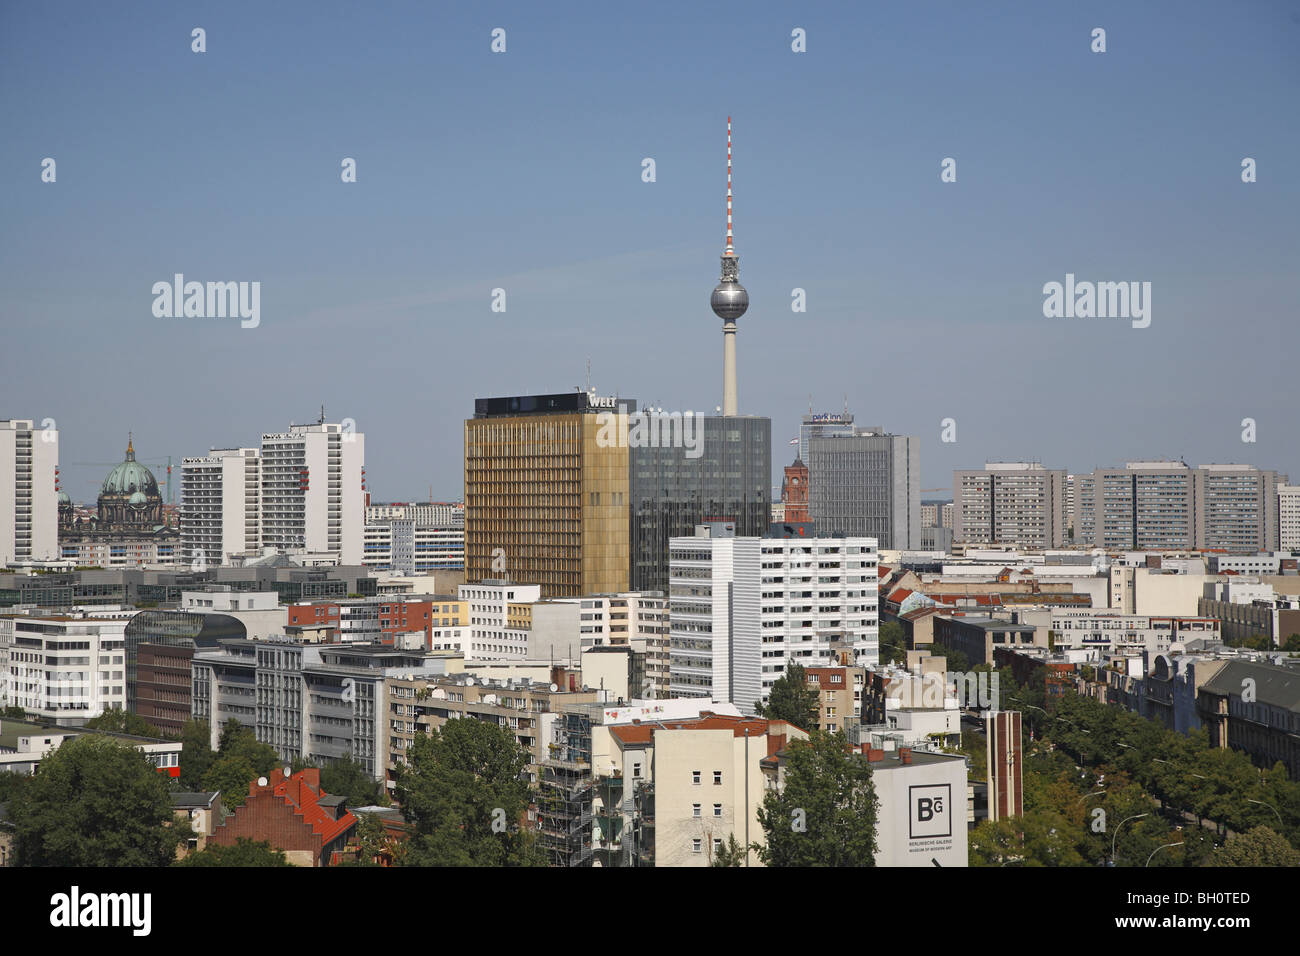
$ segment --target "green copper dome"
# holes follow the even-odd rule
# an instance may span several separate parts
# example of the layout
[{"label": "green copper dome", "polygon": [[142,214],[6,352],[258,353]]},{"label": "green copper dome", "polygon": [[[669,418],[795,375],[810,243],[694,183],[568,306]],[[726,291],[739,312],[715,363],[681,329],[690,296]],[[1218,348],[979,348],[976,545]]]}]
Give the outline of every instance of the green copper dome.
[{"label": "green copper dome", "polygon": [[57,497],[58,503],[60,506],[65,505],[71,505],[71,499],[65,491],[59,491]]},{"label": "green copper dome", "polygon": [[132,443],[129,440],[125,461],[114,468],[105,479],[101,487],[101,494],[122,495],[131,495],[138,492],[146,496],[157,496],[159,493],[156,479],[149,469],[136,461]]}]

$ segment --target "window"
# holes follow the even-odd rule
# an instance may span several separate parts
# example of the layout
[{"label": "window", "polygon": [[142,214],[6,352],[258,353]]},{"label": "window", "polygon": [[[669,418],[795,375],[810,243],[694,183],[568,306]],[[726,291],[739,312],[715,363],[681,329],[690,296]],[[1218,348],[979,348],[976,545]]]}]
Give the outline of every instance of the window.
[{"label": "window", "polygon": [[692,783],[695,785],[701,785],[701,770],[692,770]]},{"label": "window", "polygon": [[722,818],[722,804],[716,802],[713,806],[713,816],[716,818]]},{"label": "window", "polygon": [[702,815],[702,805],[696,802],[693,806],[693,818],[700,818]]},{"label": "window", "polygon": [[722,842],[721,838],[713,838],[713,849],[715,854],[720,852],[722,848]]},{"label": "window", "polygon": [[637,762],[633,764],[633,773],[632,775],[635,780],[641,777],[641,764]]},{"label": "window", "polygon": [[722,785],[722,771],[714,771],[714,785]]},{"label": "window", "polygon": [[697,838],[692,840],[692,849],[694,853],[700,853],[702,850],[702,840]]}]

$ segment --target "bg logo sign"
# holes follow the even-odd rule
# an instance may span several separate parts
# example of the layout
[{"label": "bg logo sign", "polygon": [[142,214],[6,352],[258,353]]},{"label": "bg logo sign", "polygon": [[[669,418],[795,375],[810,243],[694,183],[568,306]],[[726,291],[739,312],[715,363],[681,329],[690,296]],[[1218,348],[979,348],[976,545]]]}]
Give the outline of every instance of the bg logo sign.
[{"label": "bg logo sign", "polygon": [[947,837],[951,836],[952,818],[951,793],[951,784],[915,786],[909,787],[909,838]]}]

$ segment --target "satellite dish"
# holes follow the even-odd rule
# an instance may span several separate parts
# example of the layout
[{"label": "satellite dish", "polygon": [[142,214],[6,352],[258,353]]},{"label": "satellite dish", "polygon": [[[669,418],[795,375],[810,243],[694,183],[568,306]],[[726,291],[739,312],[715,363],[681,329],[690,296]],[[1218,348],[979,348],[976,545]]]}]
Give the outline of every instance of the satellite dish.
[{"label": "satellite dish", "polygon": [[550,692],[556,692],[560,689],[556,683],[550,683]]},{"label": "satellite dish", "polygon": [[291,767],[285,766],[283,769],[283,773],[286,778],[291,777]]},{"label": "satellite dish", "polygon": [[465,680],[468,686],[472,686],[476,683],[473,677],[469,677]]},{"label": "satellite dish", "polygon": [[268,785],[268,779],[264,776],[257,779],[258,786],[264,787]]}]

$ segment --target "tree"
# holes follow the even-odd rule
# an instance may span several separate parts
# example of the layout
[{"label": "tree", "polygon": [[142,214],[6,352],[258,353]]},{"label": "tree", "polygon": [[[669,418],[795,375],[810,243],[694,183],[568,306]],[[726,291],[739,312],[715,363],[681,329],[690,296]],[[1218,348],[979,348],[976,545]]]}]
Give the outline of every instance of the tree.
[{"label": "tree", "polygon": [[116,706],[85,722],[86,729],[140,736],[158,738],[163,736],[160,731],[137,714],[129,713]]},{"label": "tree", "polygon": [[203,778],[216,759],[216,754],[210,747],[210,729],[207,722],[192,720],[183,725],[181,738],[182,742],[182,750],[179,761],[179,783],[182,788],[191,792],[199,790],[203,785]]},{"label": "tree", "polygon": [[8,802],[16,797],[20,789],[25,782],[29,778],[25,775],[9,771],[2,771],[0,775],[0,804]]},{"label": "tree", "polygon": [[89,734],[70,739],[42,760],[35,775],[26,781],[9,809],[17,833],[19,866],[164,866],[171,862],[183,833],[170,825],[174,818],[168,785],[147,757],[132,747],[100,734]]},{"label": "tree", "polygon": [[773,683],[766,706],[760,703],[756,708],[760,715],[770,720],[784,720],[801,729],[812,730],[819,726],[820,695],[816,687],[809,687],[805,669],[797,664],[791,664],[783,676]]},{"label": "tree", "polygon": [[387,801],[386,786],[367,772],[363,763],[349,755],[322,766],[320,774],[321,787],[326,793],[344,796],[349,807],[385,805]]},{"label": "tree", "polygon": [[222,796],[222,803],[230,811],[242,806],[247,798],[250,783],[260,775],[257,769],[245,758],[241,756],[218,757],[202,777],[202,790],[206,792],[220,792]]},{"label": "tree", "polygon": [[1214,851],[1209,858],[1209,865],[1231,867],[1264,866],[1282,866],[1291,867],[1300,866],[1300,853],[1279,834],[1268,826],[1258,826],[1243,834],[1232,834],[1224,846]]},{"label": "tree", "polygon": [[394,865],[404,864],[406,850],[405,843],[391,836],[380,816],[374,813],[360,814],[360,821],[352,838],[349,842],[348,850],[355,852],[355,859],[346,859],[338,865],[346,866],[377,867],[384,865],[382,861],[386,858]]},{"label": "tree", "polygon": [[808,740],[794,740],[787,748],[783,788],[766,792],[757,816],[766,836],[766,844],[757,851],[767,866],[814,866],[847,867],[873,866],[876,849],[875,832],[878,802],[872,781],[870,765],[862,755],[852,753],[845,734],[812,730]]},{"label": "tree", "polygon": [[204,850],[192,853],[171,865],[182,867],[290,867],[284,852],[273,848],[268,841],[255,842],[248,838],[238,837],[234,847],[208,843]]},{"label": "tree", "polygon": [[729,835],[728,842],[719,848],[711,863],[711,867],[733,868],[744,867],[746,859],[746,852],[744,847],[737,842],[734,833]]},{"label": "tree", "polygon": [[26,712],[22,707],[14,706],[7,706],[0,713],[0,719],[12,720],[16,720],[20,721],[26,719]]},{"label": "tree", "polygon": [[905,663],[907,650],[905,633],[901,624],[896,621],[891,621],[879,626],[879,655],[881,664],[898,663]]},{"label": "tree", "polygon": [[407,847],[406,864],[419,866],[541,866],[545,861],[533,834],[520,828],[531,795],[523,778],[529,757],[506,728],[472,719],[454,719],[429,735],[417,735],[399,772],[396,794],[405,818],[415,829]]}]

